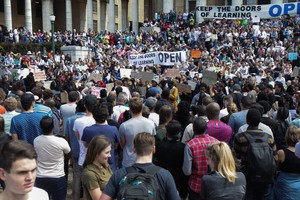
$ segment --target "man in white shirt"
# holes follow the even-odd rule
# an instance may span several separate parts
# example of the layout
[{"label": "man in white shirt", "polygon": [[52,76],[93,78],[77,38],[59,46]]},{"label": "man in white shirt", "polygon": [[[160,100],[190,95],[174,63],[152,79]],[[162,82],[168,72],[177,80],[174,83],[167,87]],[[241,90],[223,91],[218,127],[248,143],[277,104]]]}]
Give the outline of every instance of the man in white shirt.
[{"label": "man in white shirt", "polygon": [[80,149],[79,150],[79,156],[78,163],[79,167],[82,167],[84,162],[87,150],[87,149],[84,145],[81,139],[83,134],[83,131],[85,127],[90,126],[96,123],[93,117],[92,112],[93,109],[96,104],[97,100],[96,96],[92,95],[93,94],[88,94],[84,99],[84,104],[86,108],[86,115],[82,117],[75,120],[73,128],[74,133],[78,140]]},{"label": "man in white shirt", "polygon": [[0,178],[5,184],[5,189],[0,194],[0,200],[49,200],[48,194],[44,190],[34,187],[36,176],[36,171],[37,165],[36,161],[37,155],[32,145],[24,141],[20,140],[14,140],[4,143],[3,147],[0,151]]}]

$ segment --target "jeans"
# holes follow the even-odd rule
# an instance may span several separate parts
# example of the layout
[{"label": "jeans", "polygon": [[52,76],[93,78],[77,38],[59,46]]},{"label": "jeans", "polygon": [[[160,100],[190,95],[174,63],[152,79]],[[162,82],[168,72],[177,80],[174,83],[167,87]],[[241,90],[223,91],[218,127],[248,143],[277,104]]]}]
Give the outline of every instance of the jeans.
[{"label": "jeans", "polygon": [[72,191],[72,199],[75,200],[80,200],[81,180],[81,174],[78,163],[78,159],[74,158],[72,158],[73,168],[73,174]]},{"label": "jeans", "polygon": [[50,198],[54,200],[66,200],[67,190],[67,182],[65,176],[58,178],[41,178],[37,177],[36,180],[36,187],[43,189],[47,192]]}]

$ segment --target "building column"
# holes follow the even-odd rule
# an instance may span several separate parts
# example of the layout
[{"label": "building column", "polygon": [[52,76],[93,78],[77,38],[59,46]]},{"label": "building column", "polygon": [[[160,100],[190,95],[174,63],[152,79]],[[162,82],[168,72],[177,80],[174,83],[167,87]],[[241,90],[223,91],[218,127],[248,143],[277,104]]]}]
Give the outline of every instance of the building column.
[{"label": "building column", "polygon": [[234,6],[241,6],[243,4],[243,0],[231,0],[231,5]]},{"label": "building column", "polygon": [[53,12],[53,1],[51,0],[43,0],[42,3],[42,15],[43,27],[43,31],[50,32],[51,30],[51,25],[50,18],[49,18],[51,14],[55,14]]},{"label": "building column", "polygon": [[8,31],[13,30],[12,27],[13,29],[12,24],[12,15],[11,0],[4,0],[4,23],[8,30]]},{"label": "building column", "polygon": [[108,7],[108,18],[110,18],[106,21],[108,21],[108,25],[107,27],[109,32],[114,32],[115,30],[115,0],[109,0]]},{"label": "building column", "polygon": [[86,13],[87,9],[86,8],[87,4],[86,6],[86,2],[82,1],[79,1],[79,5],[80,17],[79,16],[80,20],[80,30],[77,30],[77,32],[83,31],[86,30],[86,16],[87,18]]},{"label": "building column", "polygon": [[283,0],[271,0],[271,4],[282,4],[283,2]]},{"label": "building column", "polygon": [[66,30],[71,31],[72,31],[73,27],[72,20],[72,5],[71,0],[66,0]]},{"label": "building column", "polygon": [[189,0],[185,0],[185,12],[188,13],[189,13]]},{"label": "building column", "polygon": [[168,13],[172,10],[174,10],[174,7],[173,0],[163,0],[163,11],[164,13]]},{"label": "building column", "polygon": [[125,31],[128,27],[128,2],[130,1],[126,0],[122,0],[121,3],[122,3],[121,6],[122,4],[121,11],[121,25],[119,26],[122,31]]},{"label": "building column", "polygon": [[[206,3],[207,0],[196,0],[196,8],[199,6],[206,6],[207,5],[207,1]],[[204,21],[203,17],[200,16],[200,12],[196,11],[196,22],[199,23],[203,22]]]},{"label": "building column", "polygon": [[90,28],[90,30],[93,30],[93,1],[91,0],[87,0],[86,8],[87,10],[86,9],[87,19],[86,17],[87,21],[87,32]]},{"label": "building column", "polygon": [[138,33],[138,25],[139,27],[138,22],[138,0],[132,0],[132,31],[135,31],[133,32]]},{"label": "building column", "polygon": [[247,0],[247,5],[257,5],[257,0]]},{"label": "building column", "polygon": [[107,4],[106,6],[106,2],[105,0],[101,0],[100,3],[100,29],[101,31],[106,30],[107,30],[106,25],[106,10],[107,8],[106,9]]},{"label": "building column", "polygon": [[31,0],[25,0],[25,26],[27,30],[31,33],[32,33],[32,9]]}]

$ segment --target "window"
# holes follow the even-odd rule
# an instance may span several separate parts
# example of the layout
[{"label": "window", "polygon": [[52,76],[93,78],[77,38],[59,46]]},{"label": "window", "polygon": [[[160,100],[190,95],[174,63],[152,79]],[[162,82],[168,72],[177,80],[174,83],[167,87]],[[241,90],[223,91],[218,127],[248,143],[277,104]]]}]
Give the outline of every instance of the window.
[{"label": "window", "polygon": [[115,5],[115,17],[118,17],[118,5]]},{"label": "window", "polygon": [[0,2],[0,12],[4,12],[4,1],[2,0]]},{"label": "window", "polygon": [[97,20],[93,20],[93,29],[94,31],[98,31],[98,21]]},{"label": "window", "polygon": [[97,13],[97,0],[93,0],[93,13]]},{"label": "window", "polygon": [[17,14],[20,15],[25,15],[25,1],[21,0],[22,1],[17,1]]},{"label": "window", "polygon": [[42,2],[40,1],[35,1],[35,8],[36,18],[42,18]]}]

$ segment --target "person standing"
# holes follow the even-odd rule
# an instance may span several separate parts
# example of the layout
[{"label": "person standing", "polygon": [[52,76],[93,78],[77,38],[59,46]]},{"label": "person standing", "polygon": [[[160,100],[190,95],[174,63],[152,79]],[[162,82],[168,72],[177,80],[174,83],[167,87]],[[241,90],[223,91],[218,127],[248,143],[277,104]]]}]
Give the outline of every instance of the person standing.
[{"label": "person standing", "polygon": [[71,157],[73,172],[72,194],[72,199],[75,200],[80,200],[80,195],[81,197],[80,190],[80,184],[81,180],[80,175],[80,171],[78,163],[79,153],[79,143],[77,139],[73,130],[75,120],[82,117],[86,115],[86,109],[84,105],[84,100],[80,99],[77,104],[76,110],[76,114],[75,115],[68,118],[66,122],[65,131],[64,129],[65,136],[70,145],[71,149]]},{"label": "person standing", "polygon": [[203,199],[207,199],[229,200],[227,199],[234,200],[243,200],[245,196],[246,190],[246,180],[244,174],[241,172],[236,172],[236,167],[234,158],[229,146],[224,142],[219,142],[221,143],[216,143],[209,146],[206,151],[205,154],[208,159],[209,167],[210,165],[211,172],[206,175],[202,176],[201,197]]},{"label": "person standing", "polygon": [[88,200],[99,200],[102,193],[113,172],[112,171],[108,163],[108,161],[111,155],[111,151],[112,147],[110,139],[103,135],[98,135],[93,137],[88,147],[86,158],[83,165],[84,169],[82,177],[82,182],[84,190],[84,197]]},{"label": "person standing", "polygon": [[[75,115],[76,109],[76,103],[78,100],[79,96],[78,92],[74,91],[71,91],[68,95],[68,103],[60,106],[60,116],[62,120],[63,126],[63,130],[65,130],[66,122],[68,118]],[[63,136],[65,136],[65,132],[63,132]]]},{"label": "person standing", "polygon": [[207,116],[209,120],[207,124],[207,134],[219,140],[219,141],[223,141],[229,144],[230,140],[232,136],[232,131],[231,127],[224,123],[219,119],[220,111],[220,107],[218,103],[214,102],[211,103],[206,106],[206,110]]},{"label": "person standing", "polygon": [[12,134],[12,138],[16,140],[19,139],[19,140],[23,140],[31,144],[33,144],[34,139],[42,133],[42,131],[40,127],[40,122],[44,115],[43,113],[34,112],[33,107],[34,109],[35,102],[34,95],[30,93],[24,93],[21,97],[21,104],[23,109],[22,113],[12,118],[10,132]]},{"label": "person standing", "polygon": [[[179,194],[178,194],[174,180],[170,172],[165,169],[158,167],[152,163],[153,154],[155,151],[155,139],[153,135],[145,132],[140,133],[136,134],[133,141],[134,145],[134,150],[136,154],[136,160],[130,168],[139,173],[144,173],[156,167],[156,173],[152,176],[154,176],[157,188],[153,188],[159,192],[148,193],[149,195],[154,194],[158,195],[153,199],[162,200],[166,199],[175,200],[180,200]],[[128,174],[126,169],[118,169],[112,176],[106,186],[99,200],[112,200],[118,198],[118,199],[123,197],[118,196],[123,183],[125,183],[126,175]]]},{"label": "person standing", "polygon": [[36,168],[37,164],[36,161],[37,155],[32,145],[24,141],[18,140],[11,140],[1,145],[0,152],[0,179],[4,181],[5,185],[5,189],[0,193],[0,200],[49,200],[47,193],[43,190],[34,186],[36,177]]},{"label": "person standing", "polygon": [[37,153],[37,175],[36,186],[43,189],[47,191],[48,195],[53,199],[58,200],[65,200],[67,193],[67,181],[65,176],[64,165],[64,154],[70,153],[70,147],[66,140],[62,138],[58,137],[53,134],[54,124],[53,120],[50,116],[46,116],[41,119],[40,125],[43,133],[44,134],[37,137],[34,141],[34,147]]},{"label": "person standing", "polygon": [[82,140],[87,149],[91,141],[95,136],[99,135],[103,135],[110,139],[110,143],[113,144],[113,148],[111,148],[111,156],[108,162],[112,170],[114,171],[117,169],[117,165],[115,155],[115,148],[117,149],[119,145],[120,141],[119,133],[116,127],[115,126],[111,126],[107,124],[107,120],[109,113],[106,105],[102,105],[98,106],[95,106],[92,112],[94,118],[96,122],[96,124],[90,126],[85,128],[83,131]]},{"label": "person standing", "polygon": [[79,144],[79,152],[78,165],[81,167],[78,167],[82,170],[83,163],[85,159],[86,151],[87,150],[83,143],[81,139],[82,139],[83,131],[85,127],[90,126],[96,123],[93,117],[92,111],[97,102],[97,97],[91,94],[88,94],[84,99],[84,105],[86,109],[86,115],[82,117],[75,120],[73,128],[74,133],[78,140]]},{"label": "person standing", "polygon": [[200,193],[201,189],[201,182],[202,178],[208,171],[208,163],[207,159],[205,155],[205,151],[209,145],[214,143],[219,142],[217,139],[206,134],[207,128],[207,123],[203,118],[199,117],[193,121],[193,127],[194,137],[186,144],[184,152],[184,161],[182,169],[185,175],[189,176],[188,187],[189,185],[189,195],[188,199],[191,200],[201,199]]},{"label": "person standing", "polygon": [[136,135],[141,132],[147,132],[153,134],[151,135],[156,135],[156,132],[154,124],[152,121],[142,116],[143,100],[137,97],[134,97],[129,100],[129,107],[132,114],[132,118],[125,122],[121,124],[119,131],[121,139],[121,140],[120,144],[123,149],[123,158],[122,165],[128,167],[126,166],[130,166],[135,163],[136,158],[136,154],[133,150],[133,140]]}]

